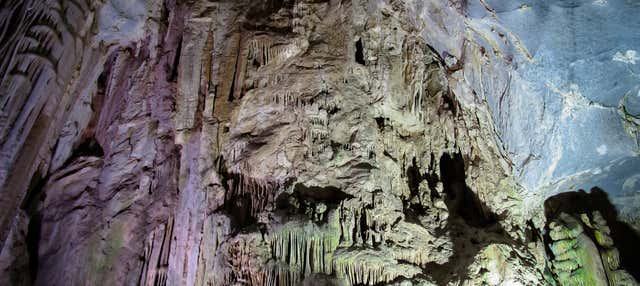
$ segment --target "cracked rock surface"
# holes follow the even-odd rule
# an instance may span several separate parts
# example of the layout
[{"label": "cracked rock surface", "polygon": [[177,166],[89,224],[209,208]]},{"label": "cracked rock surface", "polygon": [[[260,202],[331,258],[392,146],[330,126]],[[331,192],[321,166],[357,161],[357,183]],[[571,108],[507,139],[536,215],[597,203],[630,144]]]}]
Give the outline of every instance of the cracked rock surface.
[{"label": "cracked rock surface", "polygon": [[[558,194],[535,181],[544,171],[538,164],[557,153],[521,157],[541,139],[527,128],[514,132],[522,123],[526,69],[518,65],[538,55],[528,37],[520,37],[509,14],[542,7],[506,7],[493,1],[331,0],[188,1],[168,0],[39,1],[13,0],[0,3],[0,184],[0,285],[569,285],[639,285],[640,272],[633,260],[639,252],[635,201],[621,203],[614,189],[612,203],[603,189]],[[625,139],[637,133],[634,99],[626,95],[615,108],[583,96],[579,87],[548,86],[562,96],[561,115],[563,122],[572,122],[572,105],[609,110],[622,119]],[[615,54],[614,61],[634,64],[635,52]],[[523,146],[518,132],[528,133],[534,145]],[[580,170],[568,167],[563,175],[572,176]],[[552,186],[565,192],[573,190],[561,184]]]}]

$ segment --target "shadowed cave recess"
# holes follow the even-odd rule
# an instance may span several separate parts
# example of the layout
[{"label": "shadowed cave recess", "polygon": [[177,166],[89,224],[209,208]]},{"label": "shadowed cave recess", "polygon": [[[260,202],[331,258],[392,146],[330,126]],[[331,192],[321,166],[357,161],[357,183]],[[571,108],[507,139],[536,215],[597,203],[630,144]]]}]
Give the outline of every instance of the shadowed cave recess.
[{"label": "shadowed cave recess", "polygon": [[640,285],[640,224],[639,97],[635,47],[640,46],[638,3],[613,1],[347,0],[158,0],[48,1],[11,0],[0,2],[0,285],[272,285],[395,285],[399,286],[552,285]]}]

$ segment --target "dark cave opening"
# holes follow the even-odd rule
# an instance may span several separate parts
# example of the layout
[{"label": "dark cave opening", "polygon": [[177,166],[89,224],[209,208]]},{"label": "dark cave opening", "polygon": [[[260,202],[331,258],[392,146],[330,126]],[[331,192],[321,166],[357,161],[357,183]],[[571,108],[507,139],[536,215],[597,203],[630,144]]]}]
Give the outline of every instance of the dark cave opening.
[{"label": "dark cave opening", "polygon": [[534,224],[535,223],[531,220],[527,220],[526,223],[525,234],[525,238],[527,242],[533,242],[542,241],[544,240],[543,235],[539,230]]},{"label": "dark cave opening", "polygon": [[167,80],[170,82],[176,83],[178,78],[180,61],[181,52],[183,43],[182,44],[183,40],[181,36],[180,38],[177,42],[177,46],[173,60],[172,64],[169,68],[169,71]]},{"label": "dark cave opening", "polygon": [[[406,176],[411,198],[417,197],[421,198],[419,187],[421,182],[426,178],[421,174],[415,157],[412,159],[412,163],[406,170]],[[426,214],[427,211],[423,205],[409,202],[405,202],[405,213],[408,219],[417,216]]]},{"label": "dark cave opening", "polygon": [[294,193],[296,193],[303,197],[306,197],[325,202],[335,204],[352,197],[354,197],[342,191],[338,188],[333,186],[320,187],[316,186],[306,186],[299,183],[294,186]]},{"label": "dark cave opening", "polygon": [[266,0],[264,1],[256,1],[253,6],[249,8],[249,10],[247,14],[247,18],[254,19],[262,18],[266,18],[267,16],[277,12],[283,8],[292,8],[294,3],[293,1],[287,0]]},{"label": "dark cave opening", "polygon": [[40,174],[40,172],[36,171],[31,180],[24,200],[22,203],[21,208],[29,215],[29,222],[27,227],[26,242],[28,261],[28,266],[30,278],[32,282],[35,282],[37,276],[39,261],[39,246],[41,235],[42,216],[39,209],[45,195],[43,189],[46,183],[47,179]]},{"label": "dark cave opening", "polygon": [[261,63],[257,60],[259,59],[255,58],[251,61],[253,67],[257,68],[256,69],[260,67],[261,65]]},{"label": "dark cave opening", "polygon": [[233,77],[229,91],[228,98],[228,102],[233,102],[235,99],[234,93],[236,88],[236,82],[237,72],[237,68],[236,68],[233,74]]},{"label": "dark cave opening", "polygon": [[75,157],[86,156],[91,156],[100,157],[104,156],[104,151],[102,147],[95,138],[96,137],[91,137],[79,145],[74,151],[74,155]]},{"label": "dark cave opening", "polygon": [[452,98],[452,97],[451,93],[447,93],[442,95],[439,107],[438,108],[438,113],[439,115],[443,114],[447,111],[450,111],[454,116],[457,115],[457,107],[455,98]]},{"label": "dark cave opening", "polygon": [[40,213],[36,213],[31,216],[29,221],[27,235],[26,239],[27,247],[27,251],[29,259],[29,272],[32,282],[35,282],[37,275],[38,271],[39,259],[39,246],[41,235],[42,216]]},{"label": "dark cave opening", "polygon": [[386,124],[385,122],[387,119],[383,117],[375,117],[376,124],[379,130],[382,131],[384,130]]},{"label": "dark cave opening", "polygon": [[317,212],[323,208],[322,213],[321,219],[315,221],[323,224],[327,222],[327,214],[338,207],[342,201],[349,199],[354,197],[333,186],[320,187],[318,186],[306,186],[299,183],[294,185],[293,193],[283,193],[278,196],[276,200],[276,208],[281,212],[285,212],[291,215],[302,216],[311,216],[311,220]]},{"label": "dark cave opening", "polygon": [[364,57],[363,44],[361,39],[358,39],[355,44],[356,49],[355,56],[355,60],[358,64],[365,65],[366,65],[366,63]]},{"label": "dark cave opening", "polygon": [[[453,245],[453,255],[447,263],[441,265],[434,263],[429,264],[430,273],[438,285],[445,285],[457,278],[466,279],[468,274],[464,271],[473,263],[476,254],[488,245],[495,243],[505,243],[513,245],[519,244],[508,236],[497,222],[497,216],[489,211],[488,207],[484,205],[466,183],[465,160],[459,151],[453,154],[444,153],[439,160],[440,172],[439,178],[442,183],[445,196],[444,200],[449,212],[446,227],[440,231],[451,233]],[[429,184],[430,189],[434,189],[438,179],[433,165],[429,169],[435,172],[425,174],[424,178]],[[432,164],[435,162],[435,155],[432,154]],[[431,193],[432,198],[438,194]]]},{"label": "dark cave opening", "polygon": [[225,159],[222,156],[217,159],[217,170],[220,176],[222,185],[225,186],[226,192],[224,202],[221,209],[224,214],[228,215],[231,221],[231,225],[234,227],[234,231],[239,231],[251,227],[255,227],[257,223],[256,219],[252,214],[252,200],[249,194],[239,194],[235,192],[240,186],[241,182],[241,178],[238,174],[229,173],[226,167]]},{"label": "dark cave opening", "polygon": [[[422,173],[414,160],[406,170],[406,176],[411,196],[420,195],[419,184],[426,180],[430,191],[429,195],[432,200],[441,196],[435,191],[438,181],[442,181],[445,200],[449,213],[446,224],[443,229],[436,229],[437,233],[450,233],[453,244],[453,255],[448,262],[444,264],[430,263],[422,269],[429,269],[429,275],[440,285],[446,285],[456,279],[466,279],[468,274],[464,271],[473,263],[475,255],[487,246],[494,243],[502,243],[512,245],[520,245],[520,243],[509,236],[498,222],[498,216],[491,212],[487,206],[480,200],[465,182],[466,175],[464,158],[461,153],[448,154],[444,153],[440,159],[440,175],[438,176],[435,154],[431,154],[431,163],[426,173]],[[419,224],[420,210],[415,204],[407,203],[405,207],[405,220]],[[425,214],[429,212],[428,208],[423,210]]]},{"label": "dark cave opening", "polygon": [[109,70],[105,70],[98,76],[97,80],[96,85],[97,90],[96,91],[97,93],[102,95],[106,94],[106,93],[110,72]]},{"label": "dark cave opening", "polygon": [[92,137],[88,138],[81,143],[78,147],[74,148],[72,155],[65,162],[62,166],[67,166],[73,162],[76,159],[80,157],[88,157],[92,156],[97,157],[104,157],[104,151],[102,147],[96,139],[92,136]]},{"label": "dark cave opening", "polygon": [[443,188],[446,195],[445,202],[449,210],[452,214],[456,214],[463,218],[466,223],[472,226],[479,227],[487,226],[497,222],[496,215],[490,212],[488,208],[466,184],[465,163],[461,153],[455,153],[452,155],[445,153],[440,160],[440,177],[443,184]]},{"label": "dark cave opening", "polygon": [[250,196],[245,194],[246,195],[234,195],[228,198],[223,205],[223,209],[228,216],[230,217],[232,225],[234,226],[236,230],[244,229],[245,228],[256,225],[257,221],[256,219],[252,214],[252,201]]},{"label": "dark cave opening", "polygon": [[[544,204],[544,208],[545,216],[549,222],[558,217],[562,212],[579,218],[580,214],[587,214],[589,217],[595,211],[599,211],[602,216],[605,220],[611,231],[611,237],[620,255],[620,268],[624,269],[637,280],[640,280],[640,265],[634,261],[640,256],[640,235],[630,226],[626,223],[619,220],[617,211],[615,207],[611,202],[606,192],[598,187],[593,187],[589,193],[582,190],[575,192],[567,192],[558,194],[547,199]],[[548,230],[544,241],[549,243]]]}]

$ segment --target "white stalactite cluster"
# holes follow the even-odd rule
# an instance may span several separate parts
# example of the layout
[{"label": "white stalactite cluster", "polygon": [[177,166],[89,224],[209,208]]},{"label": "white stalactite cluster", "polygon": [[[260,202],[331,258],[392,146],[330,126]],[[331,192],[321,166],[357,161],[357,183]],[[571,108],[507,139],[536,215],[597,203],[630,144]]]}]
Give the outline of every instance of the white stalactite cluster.
[{"label": "white stalactite cluster", "polygon": [[358,142],[354,142],[356,143],[351,143],[341,144],[339,148],[341,149],[338,149],[344,152],[348,152],[351,156],[356,157],[367,157],[371,154],[375,154],[376,149],[375,145],[371,143],[367,144],[362,144]]},{"label": "white stalactite cluster", "polygon": [[422,272],[420,268],[416,266],[408,264],[400,264],[392,258],[384,256],[372,249],[366,249],[355,251],[344,251],[337,253],[334,262],[334,267],[338,278],[345,279],[351,285],[374,285],[382,283],[387,283],[392,281],[399,277],[403,277],[410,278]]},{"label": "white stalactite cluster", "polygon": [[295,49],[293,46],[274,43],[273,39],[267,36],[257,36],[250,41],[248,49],[248,58],[250,62],[255,60],[259,68],[269,65],[271,63],[278,63],[283,61],[295,54]]},{"label": "white stalactite cluster", "polygon": [[339,235],[328,230],[321,229],[310,224],[305,226],[295,226],[285,225],[283,230],[270,236],[272,253],[274,257],[279,260],[287,263],[290,267],[290,271],[302,273],[306,275],[313,273],[322,273],[329,274],[333,273],[332,266],[333,253],[339,245]]},{"label": "white stalactite cluster", "polygon": [[274,93],[272,94],[270,102],[279,106],[285,111],[291,112],[290,108],[294,108],[294,110],[299,112],[303,112],[308,109],[315,110],[313,109],[318,109],[319,105],[314,102],[314,98],[303,98],[301,92],[289,91],[274,91]]},{"label": "white stalactite cluster", "polygon": [[264,283],[261,285],[268,286],[292,286],[299,285],[301,280],[304,278],[304,275],[298,271],[293,271],[288,265],[281,263],[276,262],[265,267],[260,275],[264,277],[263,279]]}]

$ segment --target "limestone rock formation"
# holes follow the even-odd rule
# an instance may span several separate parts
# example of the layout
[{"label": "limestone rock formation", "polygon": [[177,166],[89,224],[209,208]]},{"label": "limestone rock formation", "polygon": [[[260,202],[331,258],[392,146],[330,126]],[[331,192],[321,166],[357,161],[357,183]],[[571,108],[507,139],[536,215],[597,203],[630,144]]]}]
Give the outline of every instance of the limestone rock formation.
[{"label": "limestone rock formation", "polygon": [[[555,195],[565,181],[551,187],[532,184],[542,171],[526,163],[544,157],[532,153],[525,159],[515,151],[537,149],[537,131],[530,133],[532,145],[524,148],[514,128],[522,124],[520,117],[511,122],[526,85],[519,63],[537,57],[510,27],[514,19],[502,21],[492,1],[437,0],[431,1],[395,0],[157,0],[45,1],[13,0],[0,3],[0,228],[0,285],[557,285],[637,285],[640,273],[633,259],[640,249],[632,243],[638,237],[637,203],[613,201],[601,190]],[[638,137],[634,101],[627,96],[618,109],[626,133]],[[580,101],[578,91],[560,92],[567,98]],[[633,61],[635,53],[618,55],[620,60]],[[636,181],[626,184],[630,197]]]}]

